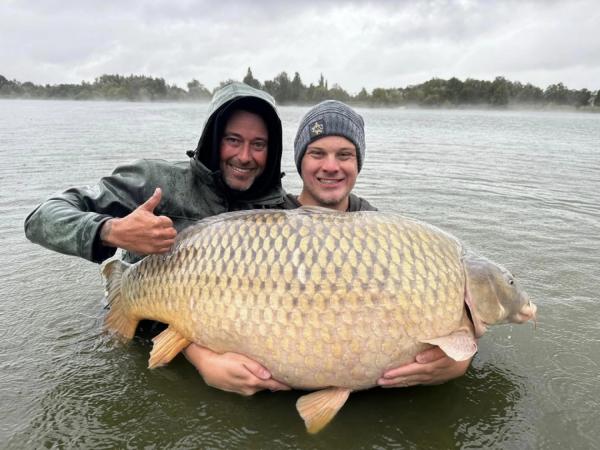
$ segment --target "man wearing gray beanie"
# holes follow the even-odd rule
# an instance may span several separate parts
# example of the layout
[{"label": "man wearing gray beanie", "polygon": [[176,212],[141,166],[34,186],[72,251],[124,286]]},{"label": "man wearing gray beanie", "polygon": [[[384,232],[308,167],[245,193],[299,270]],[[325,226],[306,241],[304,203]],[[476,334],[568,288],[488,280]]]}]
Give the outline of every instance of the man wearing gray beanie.
[{"label": "man wearing gray beanie", "polygon": [[322,206],[344,211],[377,210],[365,200],[351,193],[365,158],[365,145],[364,122],[361,116],[346,104],[335,100],[326,100],[316,105],[308,111],[301,121],[294,141],[294,156],[297,169],[303,181],[303,188],[300,196],[287,195],[286,207],[298,207],[302,205]]}]

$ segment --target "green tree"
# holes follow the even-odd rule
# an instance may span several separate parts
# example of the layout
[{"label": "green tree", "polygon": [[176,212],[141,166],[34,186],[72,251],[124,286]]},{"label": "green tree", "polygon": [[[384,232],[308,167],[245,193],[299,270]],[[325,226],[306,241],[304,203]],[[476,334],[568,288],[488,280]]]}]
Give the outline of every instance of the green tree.
[{"label": "green tree", "polygon": [[316,86],[311,83],[307,89],[306,94],[306,99],[308,103],[315,104],[327,99],[328,97],[327,81],[325,79],[322,73],[320,75],[319,82]]},{"label": "green tree", "polygon": [[453,77],[447,81],[446,88],[446,101],[454,105],[459,105],[462,93],[463,85],[462,81],[461,81],[455,77]]},{"label": "green tree", "polygon": [[577,90],[570,91],[569,100],[569,104],[571,104],[578,108],[581,107],[588,106],[592,97],[592,93],[587,89],[583,89]]},{"label": "green tree", "polygon": [[514,98],[516,102],[521,103],[532,104],[536,104],[541,103],[544,99],[544,91],[538,87],[531,85],[533,84],[528,83],[524,85],[520,83],[514,83],[515,89]]},{"label": "green tree", "polygon": [[320,75],[318,87],[321,88],[326,88],[326,82],[322,73]]},{"label": "green tree", "polygon": [[491,82],[487,81],[473,79],[467,78],[462,86],[459,97],[459,103],[466,104],[476,104],[487,103],[488,95],[491,86]]},{"label": "green tree", "polygon": [[245,77],[242,79],[243,83],[258,89],[262,89],[260,81],[254,78],[250,67],[248,67],[247,73]]},{"label": "green tree", "polygon": [[504,106],[508,104],[511,90],[510,89],[510,83],[503,77],[500,76],[495,78],[491,85],[490,89],[489,98],[489,103],[495,106]]},{"label": "green tree", "polygon": [[381,88],[375,88],[372,92],[372,99],[375,105],[382,106],[389,106],[393,104],[393,96],[390,90]]},{"label": "green tree", "polygon": [[306,86],[303,84],[299,73],[295,71],[294,77],[291,82],[290,91],[290,101],[296,103],[304,101]]},{"label": "green tree", "polygon": [[548,86],[544,92],[544,98],[550,103],[558,105],[563,105],[567,104],[568,100],[568,91],[562,83],[559,83]]},{"label": "green tree", "polygon": [[20,85],[16,80],[7,80],[4,76],[0,75],[0,97],[6,97],[10,98],[15,97],[20,97],[22,94],[22,89]]},{"label": "green tree", "polygon": [[279,74],[271,81],[265,81],[264,86],[265,90],[270,93],[274,97],[277,102],[282,104],[289,103],[291,99],[292,93],[292,83],[289,77],[285,71]]},{"label": "green tree", "polygon": [[[181,88],[175,85],[167,85],[166,99],[172,101],[178,101],[189,100],[189,96],[188,92]],[[208,94],[206,99],[210,98],[210,93],[204,88]]]},{"label": "green tree", "polygon": [[435,78],[424,83],[420,86],[422,94],[422,96],[419,103],[428,106],[438,106],[447,102],[448,96],[447,89],[447,85],[446,81],[442,79]]},{"label": "green tree", "polygon": [[193,79],[187,83],[188,93],[188,98],[192,100],[204,100],[209,99],[211,95],[208,89],[201,83],[197,79]]},{"label": "green tree", "polygon": [[366,104],[367,102],[368,104],[371,99],[371,98],[368,92],[364,86],[359,93],[355,96],[354,100],[358,102]]},{"label": "green tree", "polygon": [[[421,85],[410,85],[404,89],[404,98],[407,104],[411,104],[416,105],[421,104],[424,97],[424,93]],[[375,102],[376,94],[376,89],[373,89],[372,97]],[[377,97],[380,95],[378,93]]]},{"label": "green tree", "polygon": [[345,102],[349,102],[351,98],[351,96],[340,86],[336,83],[334,83],[333,87],[329,90],[328,91],[328,97],[331,99],[340,101]]}]

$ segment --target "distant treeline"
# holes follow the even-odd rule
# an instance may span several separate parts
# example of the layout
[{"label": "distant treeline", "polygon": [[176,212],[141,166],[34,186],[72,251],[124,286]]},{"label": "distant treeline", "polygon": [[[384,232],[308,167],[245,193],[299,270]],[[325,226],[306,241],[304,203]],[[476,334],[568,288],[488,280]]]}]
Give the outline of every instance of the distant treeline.
[{"label": "distant treeline", "polygon": [[[271,93],[279,104],[313,104],[326,99],[335,99],[353,104],[390,107],[411,105],[433,107],[481,106],[502,107],[517,105],[526,105],[534,107],[569,107],[591,109],[600,108],[600,95],[587,89],[575,90],[568,89],[562,83],[554,84],[542,89],[529,83],[512,82],[501,76],[492,81],[469,79],[462,81],[454,77],[447,80],[435,78],[423,83],[402,88],[374,88],[371,93],[364,88],[356,95],[352,95],[337,84],[330,86],[322,74],[317,84],[304,85],[297,71],[291,79],[286,72],[282,72],[273,79],[261,82],[253,76],[249,67],[243,82]],[[105,74],[95,79],[92,83],[47,85],[43,86],[28,82],[10,81],[0,74],[0,97],[8,98],[57,99],[90,100],[97,99],[139,101],[208,101],[212,92],[196,79],[187,82],[187,90],[166,83],[164,79],[137,75],[126,76]],[[227,80],[220,83],[219,87],[231,81]]]}]

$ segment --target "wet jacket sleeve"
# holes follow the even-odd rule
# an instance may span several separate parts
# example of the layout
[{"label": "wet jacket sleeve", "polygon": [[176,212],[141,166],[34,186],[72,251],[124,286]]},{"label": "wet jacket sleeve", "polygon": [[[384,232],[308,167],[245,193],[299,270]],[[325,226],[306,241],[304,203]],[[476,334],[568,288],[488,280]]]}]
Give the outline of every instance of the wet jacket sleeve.
[{"label": "wet jacket sleeve", "polygon": [[114,254],[117,249],[102,245],[98,235],[102,225],[112,217],[123,217],[130,213],[151,196],[155,188],[151,183],[154,177],[152,166],[145,161],[138,161],[128,165],[119,166],[111,176],[102,178],[97,185],[78,188],[71,188],[60,194],[53,195],[29,214],[25,221],[25,233],[28,239],[47,248],[64,254],[78,256],[94,262],[101,262]]}]

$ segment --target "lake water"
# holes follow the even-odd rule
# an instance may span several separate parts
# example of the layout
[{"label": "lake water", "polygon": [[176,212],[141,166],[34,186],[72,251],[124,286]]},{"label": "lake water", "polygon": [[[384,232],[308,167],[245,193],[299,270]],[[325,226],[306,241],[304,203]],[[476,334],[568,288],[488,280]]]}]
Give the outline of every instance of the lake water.
[{"label": "lake water", "polygon": [[[383,210],[391,210],[422,219],[453,233],[472,249],[510,268],[538,306],[538,326],[508,325],[493,328],[479,341],[480,348],[466,376],[440,386],[387,390],[377,389],[353,394],[331,425],[315,437],[307,434],[294,406],[299,392],[262,393],[248,399],[209,388],[182,356],[161,370],[146,370],[149,346],[136,342],[122,348],[102,333],[103,295],[98,266],[80,259],[56,254],[26,241],[21,226],[27,213],[48,195],[72,185],[92,184],[120,163],[143,157],[179,160],[196,144],[206,105],[171,104],[0,100],[0,244],[0,321],[0,448],[276,448],[447,449],[600,448],[600,302],[600,115],[573,113],[359,109],[367,125],[367,155],[355,191]],[[292,161],[292,144],[296,125],[306,108],[283,107],[285,188],[297,193],[301,184]]]}]

